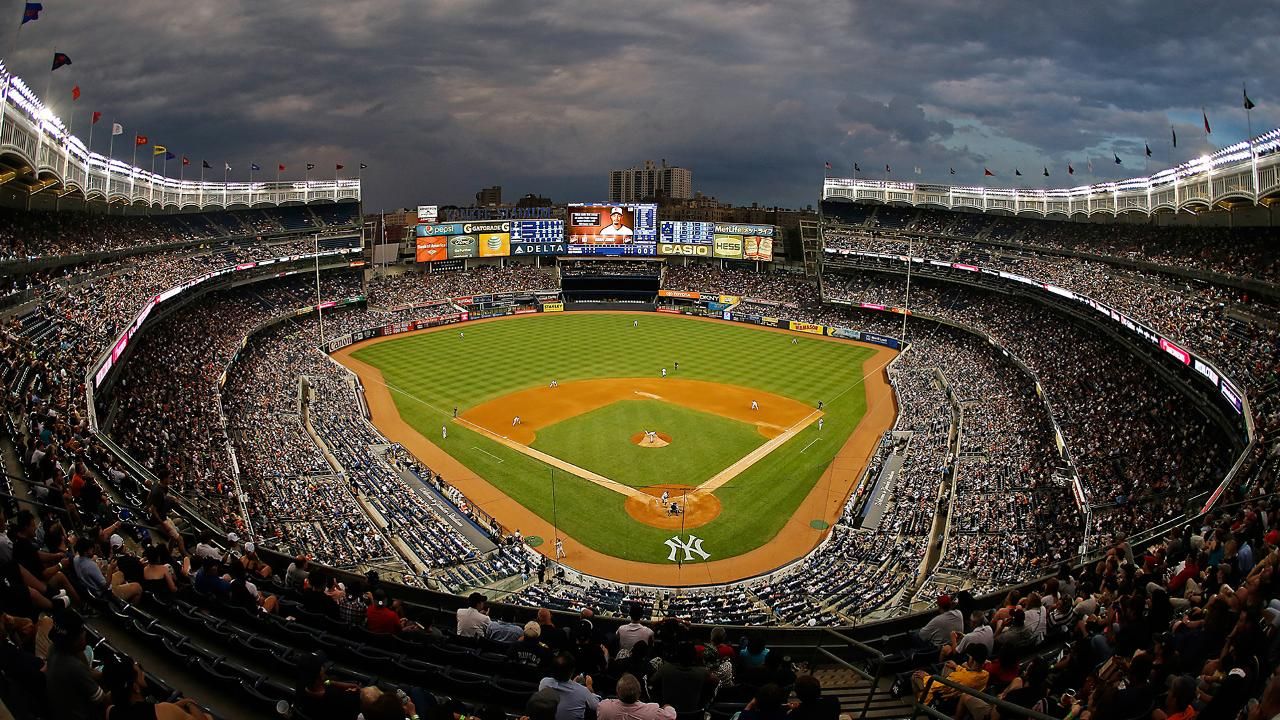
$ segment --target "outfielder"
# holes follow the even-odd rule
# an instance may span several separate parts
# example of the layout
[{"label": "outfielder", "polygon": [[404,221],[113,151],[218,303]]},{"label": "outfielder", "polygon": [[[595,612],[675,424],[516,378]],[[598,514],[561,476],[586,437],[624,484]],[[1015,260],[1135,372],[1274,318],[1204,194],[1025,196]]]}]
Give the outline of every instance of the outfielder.
[{"label": "outfielder", "polygon": [[664,378],[667,376],[667,371],[665,367],[664,366],[661,370],[661,377]]}]

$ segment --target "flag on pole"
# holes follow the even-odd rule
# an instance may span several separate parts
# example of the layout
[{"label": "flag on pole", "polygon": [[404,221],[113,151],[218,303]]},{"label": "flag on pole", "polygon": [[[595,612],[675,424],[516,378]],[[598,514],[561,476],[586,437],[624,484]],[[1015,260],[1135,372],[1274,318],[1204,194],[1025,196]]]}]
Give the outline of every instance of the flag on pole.
[{"label": "flag on pole", "polygon": [[98,111],[93,111],[91,117],[91,124],[95,124],[101,119],[102,113]]},{"label": "flag on pole", "polygon": [[186,156],[182,156],[181,163],[184,166],[188,166],[190,165],[190,161],[188,157]]},{"label": "flag on pole", "polygon": [[306,166],[306,171],[310,171],[315,169],[315,165],[312,163],[307,163]]},{"label": "flag on pole", "polygon": [[891,172],[890,166],[891,165],[887,164],[885,166],[885,170],[886,174],[890,174]]},{"label": "flag on pole", "polygon": [[170,151],[166,150],[164,154],[165,156],[165,161],[171,160],[175,159],[176,155]]},{"label": "flag on pole", "polygon": [[112,123],[112,136],[115,136],[123,134],[123,126],[117,123]]},{"label": "flag on pole", "polygon": [[[854,169],[855,173],[861,172],[859,164],[856,161],[854,164]],[[367,167],[362,164],[362,168]]]},{"label": "flag on pole", "polygon": [[1019,176],[1017,177],[1023,176],[1018,168],[1015,168],[1015,176]]},{"label": "flag on pole", "polygon": [[285,165],[279,163],[278,167],[278,171],[282,172],[285,171],[286,167]]},{"label": "flag on pole", "polygon": [[1203,124],[1204,128],[1206,134],[1211,134],[1211,129],[1210,124],[1207,117],[1207,111],[1202,107]]},{"label": "flag on pole", "polygon": [[161,155],[167,152],[167,148],[162,145],[153,145],[153,156]]},{"label": "flag on pole", "polygon": [[212,167],[208,161],[206,160],[202,160],[202,169],[212,169]]},{"label": "flag on pole", "polygon": [[1113,152],[1114,160],[1115,164],[1119,165],[1123,163],[1116,153]]},{"label": "flag on pole", "polygon": [[224,162],[224,171],[229,173],[232,169],[232,165],[228,162]]},{"label": "flag on pole", "polygon": [[78,85],[73,86],[71,94],[72,94],[73,101],[78,101],[81,95],[81,91]]},{"label": "flag on pole", "polygon": [[951,168],[949,168],[949,173],[950,175],[954,175],[957,173],[956,172],[953,167]]},{"label": "flag on pole", "polygon": [[1145,144],[1147,145],[1144,145],[1145,149],[1145,154],[1147,158],[1152,157],[1152,152],[1149,146],[1149,144]]},{"label": "flag on pole", "polygon": [[141,135],[135,135],[135,145],[140,146],[148,144],[148,140],[147,136]]},{"label": "flag on pole", "polygon": [[1254,109],[1256,107],[1255,103],[1251,100],[1247,94],[1247,89],[1242,82],[1243,106],[1246,111]]},{"label": "flag on pole", "polygon": [[988,169],[984,167],[984,177],[986,176],[990,176],[994,177],[995,175],[993,172]]},{"label": "flag on pole", "polygon": [[55,52],[53,56],[51,71],[55,71],[64,66],[71,65],[72,63],[71,59],[65,53]]},{"label": "flag on pole", "polygon": [[345,166],[342,164],[336,164],[335,169],[337,171],[343,170]]},{"label": "flag on pole", "polygon": [[1177,140],[1176,131],[1171,124],[1171,129],[1172,147],[1177,148]]},{"label": "flag on pole", "polygon": [[1094,170],[1092,163],[1091,158],[1087,160],[1087,168],[1090,174],[1093,174]]},{"label": "flag on pole", "polygon": [[1074,175],[1074,169],[1073,167],[1069,162],[1068,167],[1068,174],[1070,175]]},{"label": "flag on pole", "polygon": [[1044,166],[1043,172],[1043,176],[1045,177],[1049,177],[1049,172],[1047,168],[1047,166]]},{"label": "flag on pole", "polygon": [[914,166],[913,168],[913,172],[918,175],[922,173],[922,169],[918,166]]},{"label": "flag on pole", "polygon": [[39,15],[43,8],[42,3],[25,2],[23,18],[20,25],[24,25],[28,22],[39,20]]},{"label": "flag on pole", "polygon": [[823,163],[826,170],[831,170],[832,166],[830,162],[828,161]]},{"label": "flag on pole", "polygon": [[364,163],[360,163],[359,167],[361,170],[369,168],[368,167],[368,165]]}]

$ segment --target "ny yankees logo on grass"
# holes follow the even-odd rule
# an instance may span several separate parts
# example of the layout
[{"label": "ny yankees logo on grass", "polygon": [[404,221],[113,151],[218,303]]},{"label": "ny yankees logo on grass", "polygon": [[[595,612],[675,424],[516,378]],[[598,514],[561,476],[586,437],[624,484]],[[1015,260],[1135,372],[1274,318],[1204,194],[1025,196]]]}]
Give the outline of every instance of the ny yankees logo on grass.
[{"label": "ny yankees logo on grass", "polygon": [[702,549],[703,539],[693,535],[689,535],[687,541],[682,541],[678,535],[664,541],[670,550],[668,561],[673,562],[678,562],[677,555],[680,550],[684,550],[684,556],[682,561],[692,561],[694,554],[698,555],[703,560],[709,559],[710,555]]}]

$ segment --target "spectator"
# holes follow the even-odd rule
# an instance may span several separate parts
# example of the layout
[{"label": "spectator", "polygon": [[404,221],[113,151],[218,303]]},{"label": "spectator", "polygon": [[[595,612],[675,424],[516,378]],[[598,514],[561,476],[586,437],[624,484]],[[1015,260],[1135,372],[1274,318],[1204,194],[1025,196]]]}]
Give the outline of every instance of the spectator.
[{"label": "spectator", "polygon": [[617,683],[616,692],[619,698],[602,700],[599,704],[597,711],[597,720],[675,720],[677,713],[673,706],[654,703],[645,703],[640,701],[641,693],[641,683],[635,676],[628,673],[621,676]]},{"label": "spectator", "polygon": [[590,675],[575,675],[576,670],[574,656],[569,653],[561,652],[554,657],[551,664],[551,676],[541,679],[538,690],[550,689],[560,695],[554,720],[584,720],[587,711],[596,711],[601,700],[592,690],[593,680]]},{"label": "spectator", "polygon": [[643,641],[651,645],[653,641],[654,631],[641,623],[644,616],[644,608],[639,602],[631,604],[629,611],[631,622],[618,628],[617,632],[618,648],[618,658],[624,657],[631,652],[632,647],[638,642]]},{"label": "spectator", "polygon": [[471,638],[484,636],[486,628],[490,623],[486,598],[478,593],[471,593],[468,597],[466,607],[457,609],[457,626],[456,630],[458,636]]},{"label": "spectator", "polygon": [[679,713],[692,712],[703,707],[704,699],[714,678],[706,666],[699,662],[695,648],[691,642],[681,642],[676,648],[674,656],[671,660],[662,664],[653,675],[650,681],[651,697],[662,705],[672,705]]},{"label": "spectator", "polygon": [[836,698],[823,695],[820,681],[812,675],[803,675],[795,679],[795,690],[796,700],[789,704],[788,720],[837,720],[840,713],[840,703]]},{"label": "spectator", "polygon": [[212,716],[204,711],[199,704],[189,698],[182,698],[174,702],[153,702],[146,699],[143,691],[147,686],[147,678],[140,665],[126,657],[118,657],[105,664],[103,672],[103,684],[110,693],[111,704],[106,713],[106,720],[127,720],[150,717],[159,720],[213,720]]},{"label": "spectator", "polygon": [[58,615],[50,635],[50,647],[45,670],[48,696],[47,702],[51,717],[67,720],[91,720],[99,717],[109,698],[97,681],[97,673],[90,669],[88,660],[85,654],[86,634],[81,616],[73,610],[65,610]]}]

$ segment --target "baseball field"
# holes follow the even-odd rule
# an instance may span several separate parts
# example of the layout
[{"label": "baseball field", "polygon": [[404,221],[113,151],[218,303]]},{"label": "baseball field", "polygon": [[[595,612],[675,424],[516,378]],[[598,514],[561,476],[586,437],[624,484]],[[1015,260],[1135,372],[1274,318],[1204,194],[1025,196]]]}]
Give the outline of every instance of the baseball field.
[{"label": "baseball field", "polygon": [[388,438],[402,444],[509,529],[519,529],[541,552],[554,557],[554,538],[563,539],[567,564],[586,573],[625,581],[684,585],[737,579],[773,569],[813,548],[835,518],[880,434],[892,423],[895,410],[883,370],[895,351],[848,341],[704,319],[648,313],[550,313],[449,326],[371,341],[341,350],[333,356],[361,376],[374,422]]}]

